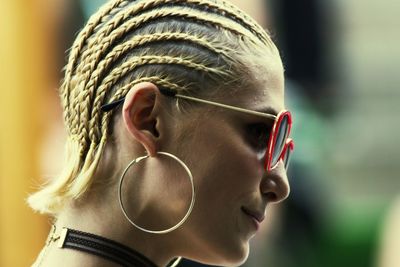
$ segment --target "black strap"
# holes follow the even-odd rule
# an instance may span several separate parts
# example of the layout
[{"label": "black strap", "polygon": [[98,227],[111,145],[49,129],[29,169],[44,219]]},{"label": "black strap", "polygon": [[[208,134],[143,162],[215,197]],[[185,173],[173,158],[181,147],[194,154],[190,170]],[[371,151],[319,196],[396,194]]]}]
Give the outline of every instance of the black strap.
[{"label": "black strap", "polygon": [[[125,97],[122,98],[107,104],[105,104],[100,107],[101,111],[106,112],[107,112],[113,109],[123,103],[125,99]],[[159,89],[162,94],[169,97],[174,97],[177,93],[177,92],[172,90],[161,87]]]},{"label": "black strap", "polygon": [[124,245],[112,240],[93,234],[71,229],[67,228],[63,228],[60,236],[59,247],[78,250],[99,256],[119,264],[125,267],[157,267],[154,263],[141,254]]}]

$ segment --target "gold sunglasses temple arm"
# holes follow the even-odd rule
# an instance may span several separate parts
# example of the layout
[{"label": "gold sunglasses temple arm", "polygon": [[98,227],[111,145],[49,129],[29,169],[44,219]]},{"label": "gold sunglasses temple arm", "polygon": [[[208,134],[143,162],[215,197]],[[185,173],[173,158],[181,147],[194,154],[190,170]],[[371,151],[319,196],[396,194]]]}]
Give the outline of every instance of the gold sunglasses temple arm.
[{"label": "gold sunglasses temple arm", "polygon": [[183,95],[177,94],[174,96],[176,97],[202,103],[216,106],[245,113],[255,115],[260,116],[271,119],[275,120],[276,118],[276,116],[274,115],[245,109],[233,106],[223,104],[211,101],[201,99]]}]

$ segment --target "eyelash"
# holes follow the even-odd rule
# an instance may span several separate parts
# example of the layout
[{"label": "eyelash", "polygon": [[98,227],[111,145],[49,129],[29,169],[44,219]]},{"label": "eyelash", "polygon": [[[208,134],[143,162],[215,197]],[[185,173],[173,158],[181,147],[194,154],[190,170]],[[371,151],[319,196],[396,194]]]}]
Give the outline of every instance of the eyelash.
[{"label": "eyelash", "polygon": [[251,124],[247,125],[246,130],[247,133],[249,138],[249,142],[252,146],[253,147],[258,150],[265,150],[269,139],[269,137],[271,130],[271,126],[264,123],[253,123],[255,124]]}]

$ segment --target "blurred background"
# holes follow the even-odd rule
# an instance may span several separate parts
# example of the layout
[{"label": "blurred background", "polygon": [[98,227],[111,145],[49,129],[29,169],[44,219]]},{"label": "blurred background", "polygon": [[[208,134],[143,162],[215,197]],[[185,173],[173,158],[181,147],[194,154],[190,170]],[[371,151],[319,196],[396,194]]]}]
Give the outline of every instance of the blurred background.
[{"label": "blurred background", "polygon": [[[399,71],[400,53],[400,2],[395,0],[295,0],[237,0],[233,2],[250,14],[271,33],[281,52],[286,71],[286,105],[294,114],[295,121],[293,135],[296,145],[289,172],[292,191],[287,201],[268,210],[268,219],[261,232],[252,241],[252,248],[248,262],[243,266],[306,267],[314,266],[391,267],[400,266],[400,173],[399,168],[400,158],[399,145],[396,138],[400,137],[400,75]],[[42,181],[55,176],[62,166],[65,135],[57,89],[63,76],[62,69],[66,62],[67,52],[83,23],[105,0],[0,0],[0,186],[0,266],[30,266],[43,246],[50,226],[50,219],[33,213],[25,203],[26,197],[37,188]],[[202,266],[185,260],[180,266]]]}]

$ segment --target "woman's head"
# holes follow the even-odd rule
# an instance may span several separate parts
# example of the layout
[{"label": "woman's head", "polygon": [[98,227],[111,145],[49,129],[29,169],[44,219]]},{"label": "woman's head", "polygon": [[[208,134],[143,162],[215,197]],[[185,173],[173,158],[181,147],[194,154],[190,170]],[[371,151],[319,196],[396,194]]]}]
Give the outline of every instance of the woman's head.
[{"label": "woman's head", "polygon": [[[242,212],[263,214],[267,202],[281,200],[289,194],[286,175],[281,167],[267,174],[263,171],[257,142],[260,134],[259,126],[269,124],[255,117],[166,96],[160,93],[160,89],[172,90],[181,94],[207,99],[252,110],[272,110],[277,113],[284,108],[283,97],[283,68],[276,48],[265,31],[244,13],[225,1],[213,0],[142,0],[134,1],[112,0],[94,14],[78,36],[71,50],[64,81],[61,88],[61,99],[64,111],[64,119],[68,134],[67,147],[67,162],[62,174],[29,199],[31,206],[40,212],[56,214],[70,201],[78,200],[96,184],[96,172],[102,168],[107,147],[114,146],[112,157],[116,162],[111,170],[121,174],[122,169],[117,167],[147,152],[154,157],[137,172],[147,178],[157,173],[168,178],[176,176],[178,165],[170,162],[164,166],[156,155],[156,151],[167,151],[183,159],[192,170],[197,190],[196,205],[191,215],[180,231],[197,247],[208,251],[209,258],[201,258],[189,249],[186,253],[206,262],[240,262],[247,254],[248,240],[254,232],[247,216]],[[104,113],[100,107],[125,97],[123,106]],[[171,184],[178,188],[189,188],[185,183],[158,183],[159,195]],[[101,184],[111,184],[116,181],[102,181]],[[165,214],[175,214],[172,209]],[[272,179],[263,179],[268,174]],[[148,201],[139,197],[137,201]]]}]

